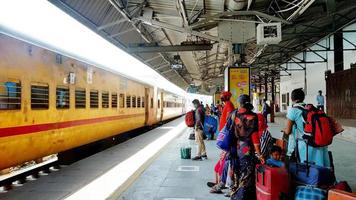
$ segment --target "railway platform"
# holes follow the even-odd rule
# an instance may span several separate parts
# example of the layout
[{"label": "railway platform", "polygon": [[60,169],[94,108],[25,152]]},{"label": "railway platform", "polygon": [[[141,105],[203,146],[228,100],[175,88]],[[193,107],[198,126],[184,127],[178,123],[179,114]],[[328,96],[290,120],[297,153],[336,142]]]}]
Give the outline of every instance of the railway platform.
[{"label": "railway platform", "polygon": [[[70,165],[62,168],[58,172],[54,172],[47,176],[41,176],[38,180],[25,183],[22,187],[15,187],[7,193],[0,194],[0,199],[4,200],[17,199],[37,200],[46,199],[106,199],[129,200],[221,200],[228,199],[221,194],[210,194],[206,182],[214,180],[213,167],[219,156],[219,151],[216,147],[216,140],[205,141],[209,159],[201,161],[184,160],[180,158],[179,151],[180,147],[188,146],[192,147],[192,156],[196,149],[195,141],[187,139],[192,129],[186,128],[182,117],[156,128],[132,139]],[[337,137],[329,148],[333,153],[337,179],[348,181],[353,190],[356,191],[356,163],[353,155],[348,152],[356,152],[355,141],[349,137],[355,131],[354,127],[345,126],[345,132]],[[274,123],[269,123],[269,129],[274,138],[282,138],[281,130],[285,122],[285,118],[279,116]]]},{"label": "railway platform", "polygon": [[59,171],[50,173],[48,176],[42,176],[35,181],[26,182],[23,186],[13,188],[6,193],[0,193],[0,200],[24,199],[29,200],[84,199],[104,199],[112,197],[125,190],[126,188],[144,169],[158,154],[164,146],[186,129],[182,117],[172,121],[147,132],[141,135],[84,159],[67,166],[61,168]]},{"label": "railway platform", "polygon": [[[122,194],[118,200],[139,200],[143,199],[148,200],[224,200],[228,199],[222,194],[210,194],[206,182],[214,180],[214,175],[213,168],[219,156],[219,151],[216,147],[216,140],[205,141],[207,149],[208,159],[202,161],[182,160],[179,156],[179,149],[183,146],[192,146],[192,156],[195,151],[195,142],[187,139],[190,131],[186,131],[171,143],[167,148],[145,171],[130,187],[129,189]],[[333,153],[337,179],[340,180],[346,180],[355,192],[356,190],[356,164],[354,156],[348,152],[356,152],[355,144],[356,140],[345,139],[344,135],[349,135],[355,130],[350,127],[346,127],[344,134],[337,137],[329,148]],[[283,137],[280,131],[284,126],[285,118],[280,117],[276,119],[276,123],[269,123],[269,129],[273,137],[278,138]]]}]

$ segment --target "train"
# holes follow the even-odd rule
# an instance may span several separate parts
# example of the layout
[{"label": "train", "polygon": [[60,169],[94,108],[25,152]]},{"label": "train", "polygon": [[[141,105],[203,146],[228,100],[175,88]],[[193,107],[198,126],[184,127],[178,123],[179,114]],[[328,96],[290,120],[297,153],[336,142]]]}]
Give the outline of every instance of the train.
[{"label": "train", "polygon": [[185,97],[181,96],[158,87],[124,75],[81,59],[69,55],[64,52],[58,51],[32,41],[18,37],[14,34],[0,32],[0,170],[15,166],[28,161],[65,151],[146,126],[151,126],[166,120],[180,116],[185,113]]}]

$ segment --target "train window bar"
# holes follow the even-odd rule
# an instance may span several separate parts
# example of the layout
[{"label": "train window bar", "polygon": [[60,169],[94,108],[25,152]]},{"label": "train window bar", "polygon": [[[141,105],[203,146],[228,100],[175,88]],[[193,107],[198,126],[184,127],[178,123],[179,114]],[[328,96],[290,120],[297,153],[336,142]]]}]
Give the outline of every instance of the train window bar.
[{"label": "train window bar", "polygon": [[132,107],[135,108],[136,108],[136,96],[132,96]]},{"label": "train window bar", "polygon": [[21,109],[21,86],[20,82],[6,81],[8,82],[0,82],[0,110],[16,110]]},{"label": "train window bar", "polygon": [[102,108],[109,108],[109,93],[107,92],[102,92]]},{"label": "train window bar", "polygon": [[98,104],[99,106],[98,102],[99,98],[98,91],[96,90],[91,90],[90,93],[90,108],[98,108]]},{"label": "train window bar", "polygon": [[47,85],[32,84],[31,87],[31,109],[48,109],[49,107],[49,86]]},{"label": "train window bar", "polygon": [[125,106],[125,95],[124,94],[120,94],[119,97],[119,106],[120,108],[124,108]]},{"label": "train window bar", "polygon": [[117,98],[117,94],[116,93],[112,93],[111,98],[112,102],[111,100],[112,104],[111,106],[113,107],[111,108],[117,108],[117,101],[118,103]]},{"label": "train window bar", "polygon": [[127,96],[126,99],[126,106],[127,108],[131,108],[131,96]]},{"label": "train window bar", "polygon": [[141,106],[141,97],[137,97],[137,107],[140,108]]},{"label": "train window bar", "polygon": [[150,102],[151,100],[150,105],[150,107],[153,108],[154,103],[153,102],[153,98],[151,98]]},{"label": "train window bar", "polygon": [[75,108],[86,108],[86,90],[84,89],[76,89],[75,92]]},{"label": "train window bar", "polygon": [[56,108],[59,109],[68,109],[70,105],[70,92],[68,87],[62,86],[60,86],[56,88]]},{"label": "train window bar", "polygon": [[145,97],[142,97],[142,102],[141,100],[142,106],[143,109],[145,106]]},{"label": "train window bar", "polygon": [[158,108],[160,108],[160,100],[158,98]]}]

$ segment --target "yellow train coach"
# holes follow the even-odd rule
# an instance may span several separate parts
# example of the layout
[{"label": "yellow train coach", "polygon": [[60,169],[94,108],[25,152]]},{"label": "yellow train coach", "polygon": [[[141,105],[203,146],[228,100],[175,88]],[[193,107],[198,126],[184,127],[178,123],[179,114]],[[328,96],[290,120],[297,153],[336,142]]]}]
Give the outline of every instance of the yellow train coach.
[{"label": "yellow train coach", "polygon": [[184,114],[185,98],[150,85],[132,79],[119,74],[70,57],[12,36],[7,34],[0,33],[0,170],[32,160],[70,149],[141,127],[152,125],[161,121]]}]

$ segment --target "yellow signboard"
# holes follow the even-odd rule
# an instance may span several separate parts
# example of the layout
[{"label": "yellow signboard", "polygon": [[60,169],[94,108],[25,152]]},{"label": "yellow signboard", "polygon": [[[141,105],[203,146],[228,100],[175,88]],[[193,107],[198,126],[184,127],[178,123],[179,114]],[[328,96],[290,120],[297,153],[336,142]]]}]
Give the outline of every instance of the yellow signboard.
[{"label": "yellow signboard", "polygon": [[238,107],[237,99],[241,94],[245,94],[250,95],[250,68],[246,67],[232,67],[228,68],[228,88],[229,90],[232,94],[231,100],[236,108]]}]

